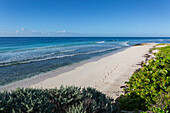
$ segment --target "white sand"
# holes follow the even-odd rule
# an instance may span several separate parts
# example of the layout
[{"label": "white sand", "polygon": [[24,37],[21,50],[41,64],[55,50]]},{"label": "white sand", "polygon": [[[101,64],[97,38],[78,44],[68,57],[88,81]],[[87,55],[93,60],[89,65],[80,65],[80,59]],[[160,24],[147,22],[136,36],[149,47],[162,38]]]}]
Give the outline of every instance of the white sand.
[{"label": "white sand", "polygon": [[97,61],[87,63],[78,67],[73,70],[57,75],[54,70],[51,74],[55,77],[48,78],[38,83],[31,86],[31,87],[38,88],[50,88],[59,87],[62,85],[72,85],[84,87],[88,87],[89,86],[95,88],[100,91],[101,91],[114,98],[118,97],[123,91],[124,90],[119,87],[123,86],[125,81],[127,81],[134,72],[136,69],[140,68],[140,65],[136,65],[139,64],[145,59],[144,56],[149,50],[151,48],[156,44],[150,43],[152,44],[148,44],[139,46],[134,46],[117,53],[110,56],[105,57]]},{"label": "white sand", "polygon": [[158,48],[165,47],[168,45],[164,44],[166,45],[158,45],[154,47]]},{"label": "white sand", "polygon": [[[158,48],[169,46],[166,44],[164,45],[157,45],[153,47]],[[153,50],[152,49],[152,53],[158,53],[160,51],[157,49]]]}]

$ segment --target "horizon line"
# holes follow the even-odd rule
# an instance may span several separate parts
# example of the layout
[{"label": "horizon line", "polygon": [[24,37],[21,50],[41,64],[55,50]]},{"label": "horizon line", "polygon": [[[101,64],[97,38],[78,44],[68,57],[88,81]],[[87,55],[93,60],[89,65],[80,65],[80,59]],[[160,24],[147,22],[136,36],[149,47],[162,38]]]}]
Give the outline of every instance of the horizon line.
[{"label": "horizon line", "polygon": [[159,38],[163,37],[162,38],[164,37],[165,38],[170,38],[170,36],[0,36],[0,38],[9,38],[16,37],[23,38],[21,37],[26,37],[30,38],[28,37],[32,38],[30,37],[35,38],[48,37],[55,37],[53,38],[57,37],[55,38],[60,37],[115,37],[120,38],[118,37],[123,38],[128,38],[132,37],[133,38],[134,37],[139,38],[143,38],[147,37],[150,38],[148,37],[155,38],[153,37],[157,38],[161,37]]}]

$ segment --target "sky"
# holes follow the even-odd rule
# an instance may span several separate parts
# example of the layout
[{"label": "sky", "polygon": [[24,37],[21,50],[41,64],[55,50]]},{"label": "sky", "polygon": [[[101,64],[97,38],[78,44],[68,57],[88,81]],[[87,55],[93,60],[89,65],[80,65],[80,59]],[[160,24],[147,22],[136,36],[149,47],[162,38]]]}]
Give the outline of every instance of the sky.
[{"label": "sky", "polygon": [[170,37],[170,0],[0,0],[0,36],[97,36],[130,37]]}]

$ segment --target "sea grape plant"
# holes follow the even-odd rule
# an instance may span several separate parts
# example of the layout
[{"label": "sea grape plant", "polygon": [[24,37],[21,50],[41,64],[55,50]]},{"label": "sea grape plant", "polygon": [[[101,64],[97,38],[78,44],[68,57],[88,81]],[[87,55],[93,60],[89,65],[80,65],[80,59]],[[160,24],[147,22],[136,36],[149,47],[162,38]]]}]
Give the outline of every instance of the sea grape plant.
[{"label": "sea grape plant", "polygon": [[[130,97],[127,95],[137,95],[140,99],[138,100],[145,100],[143,101],[138,101],[145,106],[137,107],[135,108],[139,109],[141,109],[145,110],[146,108],[155,112],[161,112],[159,111],[168,112],[170,108],[170,46],[166,46],[168,47],[160,48],[160,53],[154,54],[156,55],[156,59],[152,59],[150,60],[148,65],[144,64],[140,71],[134,73],[131,77],[127,83],[126,81],[126,83],[128,87],[123,90],[130,92],[122,97],[119,102],[120,107],[122,108],[122,105],[124,105],[124,103],[122,103],[122,99],[128,99],[125,97]],[[132,104],[126,105],[129,106],[134,106]],[[129,110],[130,107],[127,107],[127,110]],[[127,100],[132,100],[133,98],[129,99]]]}]

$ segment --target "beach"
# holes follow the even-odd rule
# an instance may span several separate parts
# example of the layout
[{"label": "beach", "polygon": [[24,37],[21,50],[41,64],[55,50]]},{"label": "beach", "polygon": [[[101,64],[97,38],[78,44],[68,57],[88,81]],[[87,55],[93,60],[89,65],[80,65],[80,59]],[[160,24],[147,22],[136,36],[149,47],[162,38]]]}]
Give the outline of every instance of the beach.
[{"label": "beach", "polygon": [[51,88],[60,87],[61,85],[65,86],[69,86],[88,87],[92,87],[106,94],[111,97],[116,98],[122,94],[123,94],[123,89],[119,87],[126,85],[123,83],[128,80],[134,72],[137,69],[141,67],[140,65],[141,61],[144,61],[145,59],[144,55],[149,52],[149,49],[153,47],[156,43],[149,43],[149,44],[134,46],[128,48],[124,50],[111,55],[109,55],[98,60],[85,63],[76,67],[72,69],[69,69],[69,66],[61,69],[63,71],[55,70],[44,74],[44,75],[19,82],[13,83],[4,87],[1,88],[1,92],[3,90],[9,90],[14,89],[17,87],[22,87],[43,88]]}]

